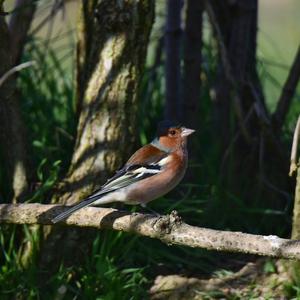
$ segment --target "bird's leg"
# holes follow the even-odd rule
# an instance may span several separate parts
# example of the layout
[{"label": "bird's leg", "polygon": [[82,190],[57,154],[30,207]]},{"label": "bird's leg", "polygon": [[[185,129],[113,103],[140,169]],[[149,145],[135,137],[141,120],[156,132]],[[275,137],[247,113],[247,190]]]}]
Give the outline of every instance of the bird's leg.
[{"label": "bird's leg", "polygon": [[161,217],[161,215],[155,211],[148,207],[147,207],[146,203],[141,203],[141,205],[140,203],[141,207],[149,211],[157,217]]}]

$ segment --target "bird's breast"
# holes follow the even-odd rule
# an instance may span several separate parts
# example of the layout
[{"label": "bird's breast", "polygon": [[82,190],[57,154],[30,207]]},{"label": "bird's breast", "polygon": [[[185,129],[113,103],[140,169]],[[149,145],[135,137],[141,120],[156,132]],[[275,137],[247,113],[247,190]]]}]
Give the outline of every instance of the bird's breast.
[{"label": "bird's breast", "polygon": [[128,191],[128,199],[132,202],[146,203],[160,197],[164,195],[173,189],[182,179],[185,173],[186,168],[186,164],[184,161],[180,161],[180,165],[176,165],[171,163],[171,161],[167,161],[162,168],[162,172],[154,175],[148,178],[144,179],[139,182],[132,185]]}]

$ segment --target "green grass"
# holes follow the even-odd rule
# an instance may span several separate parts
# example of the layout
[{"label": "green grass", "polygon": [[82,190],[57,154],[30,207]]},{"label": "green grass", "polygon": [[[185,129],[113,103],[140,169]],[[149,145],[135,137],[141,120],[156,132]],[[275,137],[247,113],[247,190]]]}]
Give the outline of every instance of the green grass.
[{"label": "green grass", "polygon": [[74,135],[76,127],[73,79],[73,73],[62,69],[62,65],[67,55],[74,55],[73,51],[70,51],[70,45],[64,49],[58,50],[48,46],[46,55],[45,45],[42,41],[36,40],[31,40],[27,45],[24,60],[33,60],[37,62],[36,67],[25,70],[20,74],[19,85],[22,95],[21,102],[25,120],[29,130],[29,137],[32,142],[32,146],[37,165],[46,158],[47,162],[62,161],[62,167],[67,168],[70,159],[70,155],[74,141]]},{"label": "green grass", "polygon": [[[56,274],[43,282],[39,278],[43,275],[37,264],[37,260],[38,256],[32,255],[32,261],[27,268],[23,268],[19,262],[16,234],[20,228],[10,226],[0,231],[0,237],[2,257],[0,275],[1,299],[23,298],[24,299],[53,299],[57,297],[59,293],[63,292],[65,299],[83,298],[86,299],[138,299],[145,298],[146,293],[143,287],[148,281],[144,274],[146,268],[128,266],[127,256],[131,257],[129,252],[134,251],[135,237],[129,237],[120,233],[102,231],[94,241],[90,255],[84,259],[84,264],[74,267],[67,267],[61,266]],[[25,239],[33,239],[33,244],[34,249],[38,250],[39,244],[36,238],[38,234],[32,236],[26,235]],[[29,232],[27,226],[22,226],[22,231]],[[123,249],[122,253],[119,249]]]}]

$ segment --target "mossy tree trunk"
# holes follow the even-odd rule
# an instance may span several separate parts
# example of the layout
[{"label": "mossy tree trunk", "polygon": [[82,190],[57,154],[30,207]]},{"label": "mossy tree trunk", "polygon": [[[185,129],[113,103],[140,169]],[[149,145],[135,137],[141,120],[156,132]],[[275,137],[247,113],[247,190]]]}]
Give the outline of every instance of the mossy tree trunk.
[{"label": "mossy tree trunk", "polygon": [[[150,0],[115,1],[101,0],[82,1],[78,31],[77,66],[77,101],[78,119],[77,136],[70,168],[58,194],[54,198],[54,202],[69,204],[77,202],[105,182],[107,176],[112,174],[113,170],[119,168],[129,156],[137,142],[138,88],[145,60],[149,36],[152,27],[154,12],[154,2]],[[88,233],[85,229],[83,236],[78,230],[64,230],[57,228],[46,235],[42,261],[43,266],[58,266],[52,262],[58,262],[62,259],[69,260],[73,263],[88,249]],[[60,251],[54,251],[55,247],[63,242],[64,247],[60,247]],[[71,260],[69,253],[73,254]]]},{"label": "mossy tree trunk", "polygon": [[[153,17],[153,8],[149,1],[83,1],[80,18],[77,60],[78,65],[77,76],[77,87],[79,119],[75,149],[67,181],[72,185],[72,194],[80,197],[103,183],[106,178],[127,159],[136,143],[137,132],[136,128],[138,112],[138,101],[137,97],[138,85],[145,59],[147,45]],[[71,203],[79,199],[67,196],[64,202]]]}]

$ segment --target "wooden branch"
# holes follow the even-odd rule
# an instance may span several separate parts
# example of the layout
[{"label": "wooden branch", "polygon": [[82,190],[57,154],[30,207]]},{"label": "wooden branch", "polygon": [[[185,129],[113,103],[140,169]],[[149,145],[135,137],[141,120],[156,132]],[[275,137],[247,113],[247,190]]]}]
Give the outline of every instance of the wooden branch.
[{"label": "wooden branch", "polygon": [[289,73],[288,77],[284,85],[275,111],[273,115],[273,121],[276,128],[280,130],[284,122],[286,116],[290,107],[291,102],[296,90],[300,77],[300,44],[292,66]]},{"label": "wooden branch", "polygon": [[[169,215],[158,217],[149,214],[131,213],[109,208],[102,208],[88,207],[78,211],[68,218],[63,224],[81,227],[92,227],[100,229],[105,228],[134,233],[140,235],[158,239],[169,245],[175,244],[197,248],[203,248],[211,250],[237,252],[261,255],[281,258],[300,259],[300,240],[293,240],[283,239],[273,235],[267,236],[256,235],[237,232],[222,231],[192,226],[184,223],[175,211]],[[67,209],[66,207],[54,205],[30,204],[0,204],[0,223],[27,224],[36,224],[51,225],[51,219],[59,213]]]},{"label": "wooden branch", "polygon": [[292,147],[291,152],[290,163],[290,167],[289,176],[292,176],[293,174],[297,169],[297,154],[300,132],[300,117],[299,115],[297,122],[293,137]]},{"label": "wooden branch", "polygon": [[24,69],[32,66],[36,64],[36,62],[34,61],[29,61],[18,65],[10,69],[4,74],[0,77],[0,88],[6,80],[11,76],[17,72],[18,72]]},{"label": "wooden branch", "polygon": [[289,174],[291,177],[295,171],[297,174],[295,192],[294,201],[293,216],[292,229],[292,233],[291,235],[292,239],[298,239],[300,236],[300,169],[299,162],[297,165],[297,156],[300,132],[300,115],[298,118],[296,127],[294,133],[291,153],[290,166],[290,170]]}]

